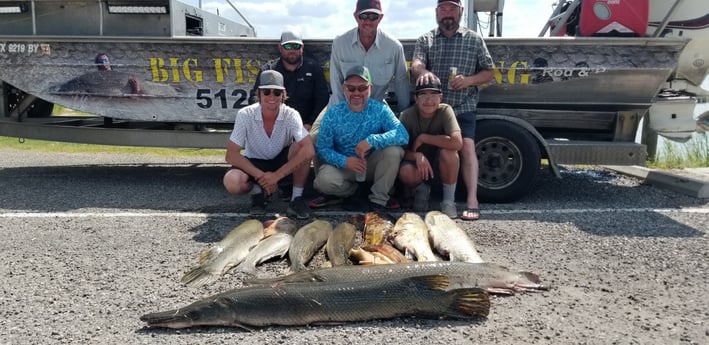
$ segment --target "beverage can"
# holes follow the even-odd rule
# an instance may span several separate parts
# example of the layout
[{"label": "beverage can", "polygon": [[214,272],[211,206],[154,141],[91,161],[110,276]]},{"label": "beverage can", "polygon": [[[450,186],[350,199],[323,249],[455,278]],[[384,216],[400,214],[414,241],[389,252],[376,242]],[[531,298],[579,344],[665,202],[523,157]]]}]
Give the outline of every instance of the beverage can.
[{"label": "beverage can", "polygon": [[365,182],[366,180],[366,171],[361,173],[356,173],[355,178],[356,181],[359,182]]},{"label": "beverage can", "polygon": [[451,88],[451,83],[453,80],[457,75],[457,67],[451,67],[449,68],[448,83],[448,87]]}]

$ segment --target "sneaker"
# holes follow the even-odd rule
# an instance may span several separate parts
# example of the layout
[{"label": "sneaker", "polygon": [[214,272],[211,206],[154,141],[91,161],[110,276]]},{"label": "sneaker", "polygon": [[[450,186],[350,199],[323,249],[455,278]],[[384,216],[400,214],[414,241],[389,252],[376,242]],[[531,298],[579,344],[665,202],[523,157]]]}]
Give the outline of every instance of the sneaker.
[{"label": "sneaker", "polygon": [[310,219],[310,209],[303,198],[304,197],[298,197],[291,201],[286,211],[287,216],[293,218],[300,220]]},{"label": "sneaker", "polygon": [[282,201],[287,202],[291,200],[292,192],[292,185],[290,186],[279,186],[278,189],[278,193],[281,198]]},{"label": "sneaker", "polygon": [[366,198],[362,198],[356,193],[351,196],[344,199],[342,203],[342,209],[346,211],[350,211],[363,212],[365,213],[370,211],[370,206],[368,202],[366,202]]},{"label": "sneaker", "polygon": [[320,194],[319,196],[312,200],[307,205],[311,208],[320,208],[328,206],[336,205],[342,203],[343,200],[340,198],[335,196],[324,194]]},{"label": "sneaker", "polygon": [[375,211],[386,211],[399,209],[401,207],[396,199],[392,197],[390,197],[387,202],[386,205],[383,205],[376,203],[370,201],[370,209],[374,210]]},{"label": "sneaker", "polygon": [[251,202],[252,200],[250,211],[250,215],[255,216],[260,216],[265,214],[266,212],[267,199],[263,193],[259,193],[251,196]]},{"label": "sneaker", "polygon": [[458,217],[457,210],[455,203],[451,201],[442,201],[440,204],[441,212],[446,215],[452,219],[456,219]]},{"label": "sneaker", "polygon": [[416,212],[424,212],[428,211],[429,207],[428,203],[430,198],[430,189],[431,189],[429,185],[425,183],[421,183],[415,190],[414,199],[414,203],[413,210]]}]

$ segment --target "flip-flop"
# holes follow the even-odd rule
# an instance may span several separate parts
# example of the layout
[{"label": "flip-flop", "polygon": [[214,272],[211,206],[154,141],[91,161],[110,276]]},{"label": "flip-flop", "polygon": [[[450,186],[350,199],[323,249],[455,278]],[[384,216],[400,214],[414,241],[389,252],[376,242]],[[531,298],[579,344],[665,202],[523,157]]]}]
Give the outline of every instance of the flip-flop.
[{"label": "flip-flop", "polygon": [[474,221],[480,219],[480,209],[478,208],[467,208],[460,214],[460,219],[468,221]]}]

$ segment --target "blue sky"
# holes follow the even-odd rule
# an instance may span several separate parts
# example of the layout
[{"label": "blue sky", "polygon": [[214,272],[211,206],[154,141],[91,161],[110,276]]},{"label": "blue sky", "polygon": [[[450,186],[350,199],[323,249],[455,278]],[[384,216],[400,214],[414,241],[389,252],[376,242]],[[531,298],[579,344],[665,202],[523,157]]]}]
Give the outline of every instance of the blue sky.
[{"label": "blue sky", "polygon": [[[232,2],[256,29],[258,37],[270,38],[279,37],[282,30],[298,30],[306,39],[321,38],[331,38],[350,29],[356,25],[353,16],[356,0],[232,0]],[[381,28],[399,38],[415,38],[435,26],[435,0],[381,0],[385,16],[381,24]],[[503,12],[503,37],[537,37],[553,9],[554,0],[506,0]],[[202,8],[212,11],[219,4],[221,15],[238,17],[226,1],[202,0]],[[199,0],[180,0],[196,6]],[[487,17],[481,13],[481,21],[487,21]]]}]

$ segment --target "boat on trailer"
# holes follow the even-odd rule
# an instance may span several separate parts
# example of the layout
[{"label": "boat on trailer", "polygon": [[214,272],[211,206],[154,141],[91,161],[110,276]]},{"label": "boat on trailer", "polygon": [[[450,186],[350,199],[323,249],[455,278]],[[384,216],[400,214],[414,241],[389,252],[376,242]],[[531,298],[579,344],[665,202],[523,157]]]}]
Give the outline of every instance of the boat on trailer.
[{"label": "boat on trailer", "polygon": [[[116,145],[223,148],[238,109],[247,105],[251,89],[261,65],[278,56],[278,38],[257,38],[254,29],[229,0],[221,10],[234,9],[240,22],[176,0],[137,1],[133,0],[17,1],[0,0],[0,86],[0,135],[52,140]],[[487,198],[505,202],[522,196],[539,169],[541,158],[547,158],[556,174],[556,164],[582,164],[643,165],[646,157],[644,145],[634,143],[638,126],[644,117],[659,134],[683,141],[709,120],[706,113],[694,119],[694,107],[707,100],[707,91],[699,87],[709,73],[705,61],[709,53],[709,2],[703,0],[560,0],[539,38],[500,38],[504,0],[477,1],[467,9],[469,19],[489,14],[491,33],[485,39],[495,63],[495,78],[480,91],[478,149],[481,165],[481,192],[500,196]],[[305,53],[320,61],[328,77],[331,40],[305,40]],[[53,104],[93,115],[72,117],[51,115]],[[412,56],[415,39],[401,39],[407,58]],[[369,66],[375,75],[387,66]]]}]

